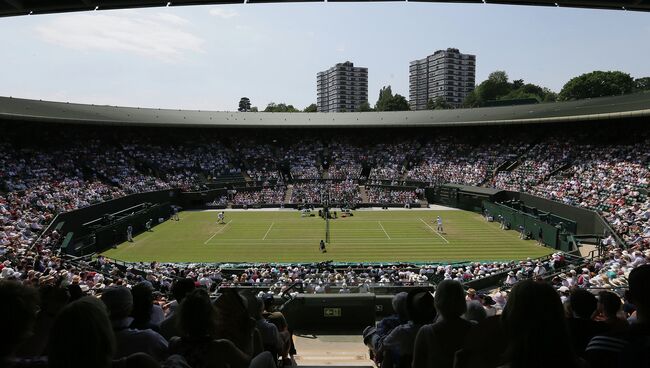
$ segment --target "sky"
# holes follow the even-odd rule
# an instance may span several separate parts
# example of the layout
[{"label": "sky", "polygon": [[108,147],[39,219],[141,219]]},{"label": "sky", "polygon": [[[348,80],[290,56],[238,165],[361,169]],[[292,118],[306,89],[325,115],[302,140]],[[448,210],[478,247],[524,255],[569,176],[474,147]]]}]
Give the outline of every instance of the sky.
[{"label": "sky", "polygon": [[24,16],[0,18],[0,96],[110,105],[226,111],[236,110],[240,97],[247,96],[261,110],[270,102],[291,104],[301,109],[316,101],[316,74],[340,62],[349,61],[369,69],[369,102],[373,105],[382,86],[391,85],[393,92],[408,96],[408,63],[450,46],[476,56],[477,83],[483,81],[491,71],[505,70],[511,78],[542,85],[558,92],[569,78],[595,70],[621,70],[635,77],[650,76],[650,14],[636,12],[483,4],[444,4],[411,2],[329,3],[252,4],[169,7]]}]

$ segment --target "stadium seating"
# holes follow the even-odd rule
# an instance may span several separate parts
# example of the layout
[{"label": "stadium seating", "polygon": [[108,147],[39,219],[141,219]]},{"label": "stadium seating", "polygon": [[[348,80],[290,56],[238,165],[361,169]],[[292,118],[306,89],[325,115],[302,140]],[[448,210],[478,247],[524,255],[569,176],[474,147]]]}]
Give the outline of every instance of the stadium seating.
[{"label": "stadium seating", "polygon": [[[212,311],[207,293],[193,292],[185,304],[177,286],[181,280],[218,298],[215,320],[206,317],[199,324],[213,326],[210,337],[227,339],[249,360],[263,361],[270,355],[247,351],[249,341],[234,332],[247,327],[248,315],[253,314],[256,294],[278,302],[307,294],[351,294],[363,300],[369,291],[375,301],[360,303],[366,308],[387,305],[378,295],[408,290],[411,309],[427,303],[416,289],[442,283],[449,286],[448,294],[435,292],[436,309],[459,326],[468,326],[445,307],[459,304],[453,285],[481,288],[479,281],[496,280],[489,290],[462,292],[461,301],[478,302],[488,314],[513,309],[504,319],[506,330],[510,323],[522,323],[514,308],[534,308],[520,300],[533,300],[544,308],[536,309],[540,317],[547,314],[560,328],[565,323],[561,307],[575,290],[614,290],[625,303],[620,315],[647,327],[647,271],[650,258],[650,203],[647,196],[650,177],[650,136],[643,124],[635,124],[603,137],[581,128],[552,126],[553,134],[480,130],[403,132],[393,137],[381,133],[358,139],[304,131],[290,141],[275,136],[253,137],[242,131],[189,131],[180,136],[164,129],[140,128],[105,128],[106,139],[98,139],[95,130],[28,123],[19,126],[3,125],[0,140],[0,317],[7,333],[0,340],[0,359],[17,364],[47,354],[47,341],[52,324],[64,323],[61,333],[79,333],[82,329],[73,315],[82,314],[117,331],[121,328],[137,329],[116,318],[115,309],[142,294],[120,289],[118,300],[111,300],[106,292],[126,286],[150,289],[145,304],[152,305],[146,332],[142,332],[142,349],[131,351],[164,360],[152,352],[156,346],[185,357],[204,346],[192,343],[190,329],[198,327],[186,310]],[[135,263],[121,265],[104,258],[72,258],[58,254],[58,247],[65,239],[54,229],[42,232],[57,214],[136,193],[173,188],[188,191],[225,186],[231,193],[209,201],[218,206],[247,206],[319,203],[326,192],[332,202],[355,204],[369,203],[402,205],[423,200],[423,188],[445,183],[487,186],[530,193],[564,203],[598,211],[624,240],[628,248],[620,248],[606,239],[603,258],[587,260],[556,253],[547,258],[518,261],[415,265],[411,264],[338,266],[330,264],[298,265],[240,265]],[[403,345],[377,345],[375,353],[415,361],[449,359],[448,351],[432,357],[417,350],[418,343],[436,344],[432,336],[421,337],[403,326],[411,340]],[[284,325],[278,314],[266,314],[271,326],[260,321],[257,329],[285,335],[304,324],[288,306]],[[156,333],[162,320],[176,314],[185,319],[185,340],[168,341]],[[607,340],[595,339],[577,354],[596,366],[611,361],[598,359]],[[352,306],[353,313],[338,321],[349,325],[355,322],[371,323],[373,312]],[[142,355],[121,354],[109,343],[106,357],[137,361]],[[321,295],[297,298],[293,303],[328,304]],[[555,345],[544,346],[558,352],[572,367],[577,357]],[[61,364],[56,343],[49,343],[51,366]],[[635,340],[625,334],[623,344],[630,344],[631,353],[624,356],[634,358]],[[625,296],[624,288],[634,289],[635,272],[646,280]],[[28,313],[11,319],[16,302]],[[332,319],[346,311],[335,306],[328,310]],[[100,296],[111,312],[94,301],[83,296]],[[96,327],[110,340],[121,334]],[[408,343],[417,347],[405,353],[394,349]],[[280,351],[290,346],[283,345],[271,350],[277,356],[288,357]],[[557,333],[552,341],[568,341],[572,337]],[[503,345],[518,346],[516,341],[503,339]],[[315,306],[311,319],[323,311]],[[37,302],[34,287],[39,289],[41,302]],[[543,279],[548,288],[532,283]],[[34,329],[38,332],[31,337],[24,332]],[[248,295],[246,302],[234,290]],[[505,307],[513,294],[513,305]],[[224,347],[210,340],[216,349]],[[531,329],[540,321],[532,319]],[[391,323],[401,322],[394,315]]]}]

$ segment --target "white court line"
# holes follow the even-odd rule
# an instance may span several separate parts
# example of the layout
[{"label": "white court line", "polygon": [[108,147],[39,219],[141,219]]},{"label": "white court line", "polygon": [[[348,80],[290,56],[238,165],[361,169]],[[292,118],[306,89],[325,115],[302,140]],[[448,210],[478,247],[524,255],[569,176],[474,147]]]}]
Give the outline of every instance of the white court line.
[{"label": "white court line", "polygon": [[222,232],[225,228],[227,226],[233,221],[231,220],[227,223],[216,232],[209,238],[204,242],[204,245],[207,245],[208,242],[218,234]]},{"label": "white court line", "polygon": [[274,222],[272,222],[272,223],[269,227],[267,231],[262,240],[265,240],[270,231],[274,224]]},{"label": "white court line", "polygon": [[388,239],[390,240],[391,239],[390,237],[384,228],[380,221],[377,221],[379,225],[385,234]]},{"label": "white court line", "polygon": [[421,221],[435,233],[439,236],[448,244],[449,244],[449,241],[443,236],[438,232],[422,219],[420,217],[420,221]]}]

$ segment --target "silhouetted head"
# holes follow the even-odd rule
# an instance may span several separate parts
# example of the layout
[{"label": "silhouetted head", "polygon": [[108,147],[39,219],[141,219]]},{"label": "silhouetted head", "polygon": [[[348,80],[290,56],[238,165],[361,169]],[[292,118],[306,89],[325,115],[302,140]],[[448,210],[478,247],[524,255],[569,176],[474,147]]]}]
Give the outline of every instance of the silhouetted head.
[{"label": "silhouetted head", "polygon": [[569,339],[562,302],[556,290],[548,284],[525,279],[514,286],[502,315],[502,320],[508,341],[507,357],[511,368],[528,367],[571,367],[575,365],[576,359]]},{"label": "silhouetted head", "polygon": [[194,290],[196,286],[194,280],[187,278],[176,280],[172,286],[171,291],[174,298],[180,304],[186,295]]},{"label": "silhouetted head", "polygon": [[6,357],[12,354],[16,348],[32,334],[34,325],[39,311],[39,301],[38,292],[33,288],[25,286],[18,282],[14,281],[0,280],[0,325],[3,331],[0,335],[0,358]]},{"label": "silhouetted head", "polygon": [[452,280],[445,280],[440,283],[437,286],[435,294],[435,307],[440,315],[445,319],[449,319],[458,318],[465,313],[466,309],[465,292],[462,286],[458,281]]},{"label": "silhouetted head", "polygon": [[154,298],[152,285],[148,282],[141,282],[132,287],[131,292],[133,299],[133,306],[131,316],[137,321],[141,323],[148,323],[151,317]]},{"label": "silhouetted head", "polygon": [[574,289],[571,293],[569,300],[571,308],[576,317],[583,319],[591,319],[597,307],[597,300],[596,296],[592,293],[586,290],[582,289]]},{"label": "silhouetted head", "polygon": [[112,359],[115,349],[115,338],[105,305],[99,299],[92,297],[83,297],[65,307],[58,315],[50,331],[48,362],[48,367],[55,368],[84,368],[88,367],[107,368],[112,366]]},{"label": "silhouetted head", "polygon": [[609,319],[615,319],[618,312],[621,308],[622,304],[620,297],[616,294],[612,292],[608,291],[601,291],[598,295],[598,307],[599,311]]},{"label": "silhouetted head", "polygon": [[426,290],[413,290],[408,293],[407,298],[407,309],[410,320],[417,324],[425,324],[432,323],[436,316],[436,310],[434,304],[434,299],[431,293]]},{"label": "silhouetted head", "polygon": [[186,295],[179,308],[179,320],[178,318],[179,327],[184,336],[200,338],[207,337],[214,337],[216,332],[216,311],[206,290],[199,288]]},{"label": "silhouetted head", "polygon": [[407,308],[407,299],[408,293],[404,292],[399,293],[395,294],[392,300],[392,306],[395,312],[399,316],[400,320],[404,321],[408,321],[409,318]]},{"label": "silhouetted head", "polygon": [[129,317],[133,307],[133,298],[130,290],[123,286],[107,287],[102,294],[101,299],[107,307],[111,320],[116,320]]},{"label": "silhouetted head", "polygon": [[463,317],[469,321],[480,322],[487,318],[487,313],[482,303],[476,300],[466,302],[467,309]]},{"label": "silhouetted head", "polygon": [[643,320],[647,323],[650,318],[650,264],[645,264],[647,265],[640,266],[632,270],[628,276],[629,294],[630,300],[636,307],[639,320]]}]

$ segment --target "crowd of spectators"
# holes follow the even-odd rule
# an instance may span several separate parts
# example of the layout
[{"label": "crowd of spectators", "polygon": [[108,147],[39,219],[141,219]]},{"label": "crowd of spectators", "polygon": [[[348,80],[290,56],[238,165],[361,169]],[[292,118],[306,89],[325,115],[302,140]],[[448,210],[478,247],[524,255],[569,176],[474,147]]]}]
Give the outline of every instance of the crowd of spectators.
[{"label": "crowd of spectators", "polygon": [[650,201],[648,201],[648,186],[650,182],[650,140],[647,139],[632,145],[608,145],[604,146],[584,145],[575,147],[571,166],[530,189],[531,193],[564,203],[598,211],[628,243],[634,244],[648,239],[650,232]]},{"label": "crowd of spectators", "polygon": [[276,153],[277,148],[269,144],[256,142],[251,139],[233,141],[233,155],[244,161],[246,169],[246,174],[254,181],[260,182],[273,181],[284,181],[280,172],[277,166]]},{"label": "crowd of spectators", "polygon": [[404,189],[406,190],[392,188],[372,186],[366,186],[366,192],[368,196],[368,203],[395,204],[413,204],[418,202],[418,196],[415,190],[411,189]]},{"label": "crowd of spectators", "polygon": [[336,179],[355,180],[360,178],[364,162],[366,162],[367,150],[361,147],[355,145],[336,142],[333,142],[329,147],[330,160],[324,163],[328,166],[328,179]]},{"label": "crowd of spectators", "polygon": [[488,179],[494,169],[504,163],[517,158],[526,148],[526,144],[514,142],[501,143],[497,142],[488,143],[489,137],[483,143],[475,145],[456,141],[455,139],[442,137],[428,142],[420,150],[421,162],[410,168],[406,174],[407,179],[431,184],[452,183],[468,185],[481,185]]},{"label": "crowd of spectators", "polygon": [[335,203],[352,205],[361,203],[361,197],[358,185],[353,180],[340,180],[336,181],[326,181],[322,182],[314,181],[297,182],[293,184],[291,195],[291,203],[300,204],[307,204],[322,203],[325,195],[328,195],[330,203]]},{"label": "crowd of spectators", "polygon": [[498,292],[493,295],[477,293],[474,289],[465,290],[457,280],[444,280],[438,284],[435,293],[419,289],[396,294],[393,300],[394,313],[364,331],[364,342],[368,347],[375,362],[382,367],[637,367],[647,367],[649,361],[647,341],[650,336],[650,263],[625,272],[630,288],[623,296],[610,290],[590,290],[574,286],[557,289],[547,282],[531,279],[522,280],[506,293]]},{"label": "crowd of spectators", "polygon": [[554,171],[571,162],[574,146],[570,140],[562,142],[546,142],[542,144],[537,144],[524,154],[519,164],[514,170],[510,171],[503,170],[497,173],[490,181],[490,185],[496,188],[515,191],[529,192]]},{"label": "crowd of spectators", "polygon": [[322,154],[324,146],[320,140],[314,140],[306,139],[299,142],[290,144],[284,149],[280,160],[286,164],[290,169],[290,173],[293,179],[318,179],[322,178],[321,167]]},{"label": "crowd of spectators", "polygon": [[278,185],[266,187],[258,190],[235,190],[231,202],[236,205],[244,205],[249,206],[269,204],[284,204],[286,188],[284,185],[278,184]]},{"label": "crowd of spectators", "polygon": [[386,180],[392,185],[396,185],[403,177],[406,169],[414,165],[414,161],[417,156],[419,145],[420,144],[411,140],[392,142],[391,144],[379,143],[370,148],[368,160],[371,167],[369,178],[370,183],[375,184],[383,184]]}]

